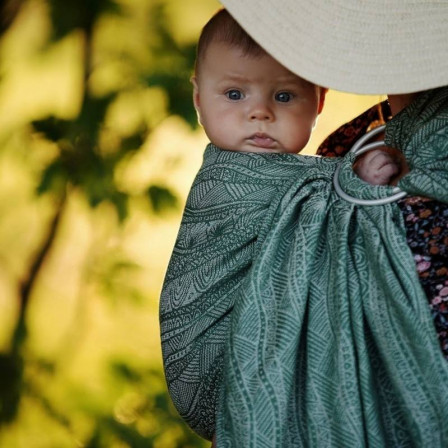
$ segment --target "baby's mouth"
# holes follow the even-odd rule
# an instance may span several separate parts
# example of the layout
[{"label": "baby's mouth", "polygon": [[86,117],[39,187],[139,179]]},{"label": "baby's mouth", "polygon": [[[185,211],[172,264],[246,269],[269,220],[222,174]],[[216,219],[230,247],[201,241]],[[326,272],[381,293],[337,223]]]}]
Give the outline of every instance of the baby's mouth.
[{"label": "baby's mouth", "polygon": [[256,133],[250,137],[250,139],[256,146],[264,148],[273,148],[275,145],[276,141],[271,137],[267,134],[263,133]]}]

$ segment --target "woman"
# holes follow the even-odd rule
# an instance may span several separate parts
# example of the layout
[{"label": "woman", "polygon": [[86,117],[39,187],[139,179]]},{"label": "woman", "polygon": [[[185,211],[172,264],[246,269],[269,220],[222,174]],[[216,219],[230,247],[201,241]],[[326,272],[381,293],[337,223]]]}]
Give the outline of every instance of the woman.
[{"label": "woman", "polygon": [[[448,366],[440,349],[429,310],[407,242],[403,208],[394,202],[372,206],[357,205],[340,198],[333,186],[334,176],[348,196],[374,201],[395,194],[391,187],[370,187],[358,179],[352,169],[353,155],[341,161],[284,155],[219,154],[209,150],[192,190],[162,296],[161,313],[166,372],[173,398],[191,425],[208,438],[213,434],[216,414],[217,446],[290,447],[426,446],[447,447],[448,433],[445,423],[448,417]],[[360,93],[387,93],[394,118],[386,126],[386,143],[403,151],[411,170],[397,185],[410,195],[430,197],[443,208],[448,201],[448,106],[447,31],[448,5],[444,2],[394,2],[324,1],[312,2],[285,0],[280,6],[269,0],[223,0],[223,4],[251,36],[287,68],[310,81],[327,87]]]}]

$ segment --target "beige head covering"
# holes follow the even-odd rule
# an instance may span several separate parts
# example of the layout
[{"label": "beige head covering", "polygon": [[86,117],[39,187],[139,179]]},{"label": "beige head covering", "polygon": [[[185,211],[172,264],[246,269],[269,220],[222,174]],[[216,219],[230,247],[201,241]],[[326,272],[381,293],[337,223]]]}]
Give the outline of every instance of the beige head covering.
[{"label": "beige head covering", "polygon": [[448,0],[220,0],[231,14],[253,38],[275,58],[293,72],[319,85],[349,92],[372,94],[410,93],[448,84]]}]

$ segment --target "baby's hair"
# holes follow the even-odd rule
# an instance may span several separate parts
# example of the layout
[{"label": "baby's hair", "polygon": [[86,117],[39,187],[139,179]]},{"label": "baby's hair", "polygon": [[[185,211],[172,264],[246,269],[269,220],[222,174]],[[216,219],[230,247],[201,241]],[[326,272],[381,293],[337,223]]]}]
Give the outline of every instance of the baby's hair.
[{"label": "baby's hair", "polygon": [[256,43],[225,9],[220,9],[207,23],[202,30],[197,47],[197,53],[195,67],[195,73],[197,73],[201,62],[204,58],[209,45],[213,42],[222,42],[232,47],[236,47],[241,49],[243,54],[248,56],[259,57],[266,54],[265,50]]}]

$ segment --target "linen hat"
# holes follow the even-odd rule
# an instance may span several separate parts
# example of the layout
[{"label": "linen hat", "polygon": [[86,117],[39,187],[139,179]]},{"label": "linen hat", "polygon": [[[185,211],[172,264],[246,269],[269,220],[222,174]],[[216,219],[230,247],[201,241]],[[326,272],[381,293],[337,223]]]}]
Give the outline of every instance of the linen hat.
[{"label": "linen hat", "polygon": [[219,0],[255,41],[283,65],[296,74],[316,84],[342,91],[367,94],[389,94],[408,93],[448,85],[448,0],[225,0]]}]

